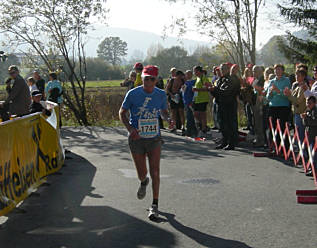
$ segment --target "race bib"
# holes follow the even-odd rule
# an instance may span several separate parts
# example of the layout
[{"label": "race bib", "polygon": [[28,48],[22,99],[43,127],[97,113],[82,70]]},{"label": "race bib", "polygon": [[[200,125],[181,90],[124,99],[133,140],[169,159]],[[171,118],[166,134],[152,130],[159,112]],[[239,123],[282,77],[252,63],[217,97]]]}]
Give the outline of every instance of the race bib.
[{"label": "race bib", "polygon": [[139,123],[138,121],[139,127],[139,133],[140,137],[145,138],[151,138],[156,137],[159,133],[159,123],[157,118],[153,119],[139,119]]}]

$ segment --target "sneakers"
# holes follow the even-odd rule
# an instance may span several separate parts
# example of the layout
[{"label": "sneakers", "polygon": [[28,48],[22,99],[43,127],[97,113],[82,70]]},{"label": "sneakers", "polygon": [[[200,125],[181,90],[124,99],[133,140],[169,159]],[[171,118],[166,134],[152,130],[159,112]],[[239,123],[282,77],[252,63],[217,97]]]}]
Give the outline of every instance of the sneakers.
[{"label": "sneakers", "polygon": [[146,188],[149,183],[149,179],[147,176],[144,182],[145,183],[141,183],[137,192],[137,197],[140,201],[141,200],[146,196]]},{"label": "sneakers", "polygon": [[149,211],[148,218],[153,221],[156,220],[159,216],[158,210],[158,206],[153,204],[152,204],[150,208],[149,207]]}]

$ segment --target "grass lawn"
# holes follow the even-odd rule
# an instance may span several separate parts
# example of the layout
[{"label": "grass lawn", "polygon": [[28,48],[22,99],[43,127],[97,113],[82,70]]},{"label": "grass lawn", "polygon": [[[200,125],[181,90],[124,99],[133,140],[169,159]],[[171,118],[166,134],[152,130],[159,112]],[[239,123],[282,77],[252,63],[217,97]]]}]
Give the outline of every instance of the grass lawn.
[{"label": "grass lawn", "polygon": [[97,87],[111,87],[120,86],[120,83],[124,80],[106,80],[102,81],[89,81],[86,83],[86,87],[90,88]]},{"label": "grass lawn", "polygon": [[[86,86],[87,88],[104,87],[113,87],[120,86],[120,83],[124,80],[106,80],[102,81],[88,81],[86,82]],[[6,90],[5,89],[6,85],[0,85],[0,91]]]}]

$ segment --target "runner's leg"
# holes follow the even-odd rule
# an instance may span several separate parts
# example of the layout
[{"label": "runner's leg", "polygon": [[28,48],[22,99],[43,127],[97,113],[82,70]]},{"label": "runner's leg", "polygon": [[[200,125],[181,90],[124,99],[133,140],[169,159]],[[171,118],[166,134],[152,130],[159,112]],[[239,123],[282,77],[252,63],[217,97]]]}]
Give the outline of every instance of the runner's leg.
[{"label": "runner's leg", "polygon": [[161,146],[156,147],[156,148],[149,152],[148,153],[149,164],[150,174],[152,181],[153,199],[157,199],[158,201],[159,195],[160,177],[160,162],[161,150]]},{"label": "runner's leg", "polygon": [[146,161],[146,154],[131,153],[132,155],[137,172],[139,180],[142,182],[146,179],[147,172]]}]

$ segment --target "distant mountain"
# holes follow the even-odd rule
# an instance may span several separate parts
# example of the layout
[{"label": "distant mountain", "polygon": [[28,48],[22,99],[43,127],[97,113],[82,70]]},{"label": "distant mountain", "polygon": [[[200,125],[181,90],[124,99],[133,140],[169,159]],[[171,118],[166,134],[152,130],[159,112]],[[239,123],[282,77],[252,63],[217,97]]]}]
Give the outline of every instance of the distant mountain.
[{"label": "distant mountain", "polygon": [[136,52],[142,52],[146,57],[147,50],[150,46],[156,44],[160,43],[165,48],[178,45],[183,47],[187,50],[193,52],[197,46],[207,45],[211,45],[210,43],[199,41],[185,39],[180,41],[174,37],[169,37],[163,40],[161,36],[153,33],[134,30],[123,28],[113,28],[103,25],[98,24],[94,26],[94,30],[88,32],[88,38],[86,46],[86,55],[89,57],[94,57],[98,55],[96,51],[99,44],[105,37],[114,36],[119,37],[128,44],[128,51],[127,60]]},{"label": "distant mountain", "polygon": [[279,49],[278,44],[278,39],[282,39],[286,36],[274,36],[270,38],[270,39],[258,52],[257,60],[257,64],[259,64],[267,66],[273,65],[277,63],[285,64],[289,63],[289,61],[286,57]]}]

